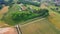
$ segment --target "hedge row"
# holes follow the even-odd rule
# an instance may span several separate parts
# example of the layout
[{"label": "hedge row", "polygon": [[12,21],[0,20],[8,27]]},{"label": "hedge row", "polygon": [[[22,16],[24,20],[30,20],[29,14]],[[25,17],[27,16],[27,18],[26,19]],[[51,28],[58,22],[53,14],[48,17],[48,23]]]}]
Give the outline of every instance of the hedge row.
[{"label": "hedge row", "polygon": [[41,9],[37,11],[33,11],[33,12],[29,10],[30,11],[17,11],[13,13],[10,13],[6,14],[3,20],[8,24],[11,25],[15,25],[22,22],[22,21],[26,21],[30,19],[33,19],[34,18],[43,16],[44,17],[48,16],[48,10],[46,9]]}]

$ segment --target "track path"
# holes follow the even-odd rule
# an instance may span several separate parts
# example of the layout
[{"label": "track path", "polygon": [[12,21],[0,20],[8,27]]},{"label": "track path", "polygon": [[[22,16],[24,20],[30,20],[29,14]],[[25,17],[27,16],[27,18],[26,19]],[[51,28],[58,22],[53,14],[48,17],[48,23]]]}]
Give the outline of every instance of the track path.
[{"label": "track path", "polygon": [[[9,6],[4,6],[0,11],[0,20],[2,18],[4,14],[8,12],[8,10]],[[7,24],[6,24],[2,21],[0,21],[0,27],[3,26],[7,26]]]}]

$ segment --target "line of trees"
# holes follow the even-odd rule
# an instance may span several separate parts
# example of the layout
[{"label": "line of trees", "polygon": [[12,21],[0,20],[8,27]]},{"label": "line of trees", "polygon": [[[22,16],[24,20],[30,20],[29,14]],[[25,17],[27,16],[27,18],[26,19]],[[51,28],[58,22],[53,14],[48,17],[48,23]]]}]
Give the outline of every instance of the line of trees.
[{"label": "line of trees", "polygon": [[24,11],[17,11],[13,13],[7,13],[2,20],[4,20],[7,24],[11,25],[15,25],[28,20],[31,19],[38,17],[47,17],[49,14],[47,9],[41,9],[35,12],[30,11],[32,10]]},{"label": "line of trees", "polygon": [[7,0],[9,1],[1,0],[0,1],[1,6],[2,4],[6,4],[4,5],[8,4],[7,5],[10,4],[14,1],[12,0]]},{"label": "line of trees", "polygon": [[19,0],[18,3],[28,4],[31,5],[40,6],[40,3],[38,2],[31,1],[27,0],[29,1],[23,0]]},{"label": "line of trees", "polygon": [[1,0],[0,1],[0,9],[4,8],[3,7],[3,4],[7,6],[13,5],[12,4],[13,0],[7,0],[9,1]]}]

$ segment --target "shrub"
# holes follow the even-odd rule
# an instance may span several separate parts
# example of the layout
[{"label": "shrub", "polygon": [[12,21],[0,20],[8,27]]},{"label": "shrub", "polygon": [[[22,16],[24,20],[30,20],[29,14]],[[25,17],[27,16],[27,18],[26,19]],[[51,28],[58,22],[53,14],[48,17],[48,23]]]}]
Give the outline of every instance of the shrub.
[{"label": "shrub", "polygon": [[6,14],[3,20],[8,24],[11,25],[15,25],[22,22],[22,21],[26,21],[33,18],[37,16],[35,13],[24,11],[18,12],[20,11],[15,11],[17,12],[11,13]]},{"label": "shrub", "polygon": [[4,6],[0,5],[0,9],[4,8],[2,7]]},{"label": "shrub", "polygon": [[33,12],[39,14],[39,16],[44,16],[42,17],[46,16],[45,17],[49,15],[48,11],[49,12],[47,9],[39,9],[37,12],[36,10]]},{"label": "shrub", "polygon": [[[42,9],[38,10],[37,9],[35,13],[30,10],[20,11],[12,9],[12,10],[7,13],[4,17],[3,19],[7,24],[11,25],[15,25],[21,23],[22,21],[26,21],[30,19],[34,19],[33,18],[42,16],[45,17],[49,15],[48,12],[48,10],[46,9]],[[17,9],[18,9],[18,8],[17,7]]]},{"label": "shrub", "polygon": [[39,13],[40,16],[45,17],[49,16],[49,11],[46,9],[40,9],[38,13]]}]

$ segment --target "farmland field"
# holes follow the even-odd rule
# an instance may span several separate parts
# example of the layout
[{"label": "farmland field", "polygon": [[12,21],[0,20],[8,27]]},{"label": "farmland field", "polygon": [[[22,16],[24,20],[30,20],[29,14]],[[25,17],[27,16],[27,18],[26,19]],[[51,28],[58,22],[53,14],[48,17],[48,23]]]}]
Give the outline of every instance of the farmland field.
[{"label": "farmland field", "polygon": [[[60,34],[60,14],[50,9],[51,7],[50,5],[49,7],[45,6],[45,4],[43,4],[40,7],[36,7],[34,6],[34,9],[38,10],[38,8],[40,9],[48,9],[49,10],[49,16],[46,18],[43,19],[42,18],[41,19],[39,18],[39,19],[26,23],[25,24],[21,25],[21,23],[19,22],[20,23],[20,27],[22,32],[22,34]],[[8,12],[8,14],[7,14],[8,16],[7,16],[6,23],[9,22],[9,23],[11,25],[11,24],[14,24],[15,22],[13,23],[14,20],[12,20],[12,18],[10,18],[11,17],[11,14],[15,12],[15,14],[13,15],[13,18],[16,18],[16,15],[15,14],[20,15],[18,16],[19,18],[17,18],[17,20],[15,20],[17,25],[17,22],[20,17],[23,16],[24,18],[22,19],[21,20],[23,20],[28,17],[29,14],[30,15],[29,19],[32,18],[31,15],[34,17],[34,16],[38,16],[35,13],[33,14],[33,13],[30,13],[28,11],[24,11],[24,10],[22,11],[19,10],[22,7],[18,6],[18,4],[15,4],[15,5],[14,4],[12,8],[9,8],[8,6],[5,6],[2,8],[2,10],[0,10],[0,19],[3,18],[3,16],[6,16],[4,14]],[[9,25],[5,24],[5,22],[0,20],[0,27],[9,26]],[[19,14],[18,12],[20,12]],[[29,10],[29,11],[31,11]],[[15,17],[14,16],[15,15]],[[29,6],[29,5],[28,5]],[[25,7],[24,8],[25,8]],[[9,9],[8,8],[9,8]],[[32,10],[33,11],[33,10]],[[9,12],[8,12],[9,11]],[[22,15],[21,15],[22,14]],[[23,16],[24,15],[24,16]],[[9,16],[10,16],[10,17]],[[27,16],[27,17],[26,17]],[[41,20],[42,19],[42,20]],[[20,21],[20,20],[19,21]]]},{"label": "farmland field", "polygon": [[[59,21],[60,14],[59,14],[55,12],[50,9],[47,10],[49,10],[49,14],[50,16],[49,17],[42,20],[38,20],[30,22],[29,23],[31,24],[27,24],[20,26],[22,33],[23,34],[60,34],[60,19]],[[47,9],[46,5],[45,7],[44,5],[45,4],[41,5],[42,9],[46,8]]]},{"label": "farmland field", "polygon": [[56,6],[50,6],[48,7],[43,4],[41,6],[43,10],[45,8],[49,10],[49,13],[50,17],[49,15],[48,19],[50,22],[50,23],[54,24],[55,27],[59,30],[60,30],[60,14],[59,13],[54,11],[49,8],[53,7],[52,8]]},{"label": "farmland field", "polygon": [[47,18],[42,19],[44,18],[40,19],[39,19],[28,23],[24,25],[20,25],[20,26],[22,33],[23,34],[60,34],[60,33],[56,28],[55,26],[54,28],[54,25],[50,23],[47,19]]}]

